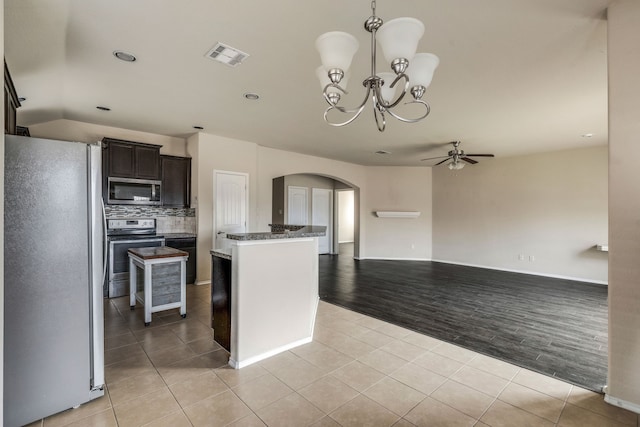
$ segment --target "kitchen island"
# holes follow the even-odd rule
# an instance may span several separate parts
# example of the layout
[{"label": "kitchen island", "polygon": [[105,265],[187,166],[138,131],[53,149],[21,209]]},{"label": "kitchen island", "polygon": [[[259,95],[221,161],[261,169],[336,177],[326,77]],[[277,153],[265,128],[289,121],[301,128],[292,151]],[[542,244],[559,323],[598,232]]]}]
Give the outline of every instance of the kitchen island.
[{"label": "kitchen island", "polygon": [[179,307],[182,318],[186,317],[186,264],[189,254],[181,250],[164,246],[159,247],[128,248],[130,287],[130,308],[135,310],[136,300],[144,304],[144,318],[145,326],[150,326],[152,313]]},{"label": "kitchen island", "polygon": [[235,368],[241,368],[300,345],[311,342],[318,302],[318,237],[326,235],[326,226],[306,226],[294,231],[227,234],[232,243],[229,249],[212,250],[212,283],[211,287],[214,339],[230,353],[229,364]]}]

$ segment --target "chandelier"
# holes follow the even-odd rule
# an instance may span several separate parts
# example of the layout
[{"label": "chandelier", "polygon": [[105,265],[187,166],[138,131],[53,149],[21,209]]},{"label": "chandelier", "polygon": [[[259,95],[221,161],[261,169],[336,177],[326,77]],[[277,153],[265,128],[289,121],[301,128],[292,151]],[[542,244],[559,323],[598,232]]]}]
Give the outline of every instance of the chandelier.
[{"label": "chandelier", "polygon": [[[394,19],[386,23],[376,15],[376,0],[371,1],[372,16],[364,22],[365,29],[371,33],[371,75],[362,82],[367,91],[361,104],[354,108],[348,108],[338,105],[342,94],[347,94],[346,88],[349,75],[349,69],[354,55],[359,47],[359,43],[355,37],[345,32],[335,31],[326,33],[318,37],[315,43],[321,57],[322,65],[316,69],[316,74],[320,81],[325,99],[329,106],[324,113],[324,121],[333,126],[343,126],[352,122],[361,115],[370,97],[372,101],[375,121],[379,131],[384,132],[386,124],[386,113],[403,122],[414,123],[424,119],[430,112],[430,105],[422,99],[426,89],[430,84],[435,70],[439,64],[439,57],[430,53],[416,53],[418,43],[424,32],[424,24],[417,19],[406,17]],[[391,110],[400,103],[408,91],[414,99],[404,104],[418,104],[423,115],[413,118],[405,118]],[[385,59],[390,65],[393,72],[376,73],[376,43],[380,43]],[[327,117],[332,110],[351,115],[346,121],[334,122]],[[402,92],[396,96],[397,84],[403,80],[404,84]]]}]

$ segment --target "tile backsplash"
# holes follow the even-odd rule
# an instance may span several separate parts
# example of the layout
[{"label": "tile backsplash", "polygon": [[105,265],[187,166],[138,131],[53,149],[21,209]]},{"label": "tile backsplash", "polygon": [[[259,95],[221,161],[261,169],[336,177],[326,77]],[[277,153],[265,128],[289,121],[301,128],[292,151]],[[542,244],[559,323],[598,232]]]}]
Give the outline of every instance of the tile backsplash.
[{"label": "tile backsplash", "polygon": [[147,206],[111,205],[105,205],[106,218],[156,218],[157,228],[157,233],[191,233],[196,234],[196,213],[194,208],[170,208]]},{"label": "tile backsplash", "polygon": [[172,233],[191,233],[196,234],[196,217],[184,217],[168,216],[164,217],[156,216],[157,228],[157,233],[161,234]]}]

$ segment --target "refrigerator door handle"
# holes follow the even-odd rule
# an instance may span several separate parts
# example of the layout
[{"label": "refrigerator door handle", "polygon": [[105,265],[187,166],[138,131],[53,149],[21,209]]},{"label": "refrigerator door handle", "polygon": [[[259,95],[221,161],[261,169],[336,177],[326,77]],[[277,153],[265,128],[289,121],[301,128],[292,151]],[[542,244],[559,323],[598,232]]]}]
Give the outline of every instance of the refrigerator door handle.
[{"label": "refrigerator door handle", "polygon": [[107,229],[107,222],[104,201],[101,197],[100,199],[102,211],[103,233],[103,269],[102,282],[104,282],[106,278],[107,266],[108,246],[108,242],[106,237]]}]

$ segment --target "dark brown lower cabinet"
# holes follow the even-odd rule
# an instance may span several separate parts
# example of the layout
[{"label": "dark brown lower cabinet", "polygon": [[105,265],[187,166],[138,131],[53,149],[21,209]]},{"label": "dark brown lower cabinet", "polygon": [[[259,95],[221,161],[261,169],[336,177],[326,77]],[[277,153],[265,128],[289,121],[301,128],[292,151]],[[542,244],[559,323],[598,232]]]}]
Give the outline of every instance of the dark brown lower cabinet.
[{"label": "dark brown lower cabinet", "polygon": [[212,317],[212,327],[214,330],[214,340],[222,346],[225,350],[230,351],[231,321],[231,260],[213,255],[212,258],[212,274],[211,295]]},{"label": "dark brown lower cabinet", "polygon": [[197,257],[196,238],[165,238],[165,244],[166,246],[185,251],[189,254],[186,267],[186,284],[191,284],[195,283],[196,277]]}]

